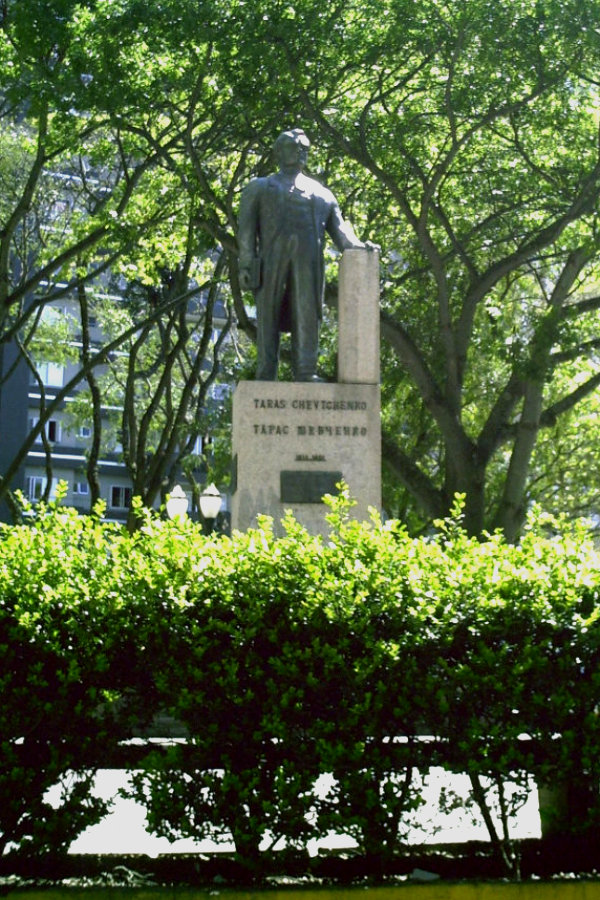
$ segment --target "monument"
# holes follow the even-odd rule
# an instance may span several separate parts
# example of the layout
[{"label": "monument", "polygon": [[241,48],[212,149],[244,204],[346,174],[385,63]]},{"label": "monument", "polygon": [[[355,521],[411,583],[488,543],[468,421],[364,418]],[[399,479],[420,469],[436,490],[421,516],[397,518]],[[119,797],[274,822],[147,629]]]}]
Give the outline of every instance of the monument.
[{"label": "monument", "polygon": [[[376,245],[361,242],[343,218],[334,194],[303,172],[310,143],[301,128],[283,132],[274,145],[279,167],[277,174],[252,180],[242,194],[239,218],[239,258],[241,287],[254,292],[257,311],[257,340],[258,358],[256,380],[239,382],[233,396],[233,448],[232,527],[242,530],[255,526],[258,513],[273,516],[277,532],[280,520],[288,508],[311,533],[327,533],[323,494],[336,492],[336,484],[344,479],[357,503],[352,512],[358,519],[368,519],[369,507],[381,507],[381,471],[379,371],[379,254]],[[317,373],[319,331],[324,281],[323,245],[327,233],[342,253],[339,281],[338,320],[338,382],[324,382]],[[290,330],[293,383],[277,381],[280,333]]]}]

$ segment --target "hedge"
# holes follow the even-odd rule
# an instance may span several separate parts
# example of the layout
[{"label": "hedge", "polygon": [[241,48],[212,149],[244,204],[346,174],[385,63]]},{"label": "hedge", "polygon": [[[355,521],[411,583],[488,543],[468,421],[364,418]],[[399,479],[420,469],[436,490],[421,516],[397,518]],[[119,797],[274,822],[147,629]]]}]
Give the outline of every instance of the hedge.
[{"label": "hedge", "polygon": [[[513,875],[519,867],[510,832],[510,814],[524,796],[506,785],[568,784],[586,791],[586,807],[570,818],[569,827],[582,833],[598,823],[600,643],[600,557],[585,530],[533,516],[519,546],[508,545],[498,533],[476,541],[460,528],[460,508],[429,537],[412,538],[398,522],[357,523],[349,517],[350,501],[345,492],[330,500],[330,537],[310,537],[290,516],[285,521],[285,537],[274,537],[271,522],[231,537],[206,537],[191,520],[170,522],[138,507],[139,528],[133,535],[103,520],[101,508],[86,518],[56,503],[29,513],[23,524],[0,529],[0,849],[65,850],[78,833],[107,812],[91,791],[95,771],[106,762],[108,752],[160,715],[168,715],[186,727],[186,742],[147,747],[132,773],[131,795],[146,806],[149,830],[166,837],[233,839],[239,858],[252,867],[277,841],[302,850],[309,839],[335,831],[353,836],[364,853],[384,859],[399,851],[422,794],[422,776],[434,765],[469,774],[472,801],[488,826],[492,846]],[[46,800],[49,787],[62,785],[61,804],[55,809]],[[322,788],[324,773],[334,776],[326,793]]]}]

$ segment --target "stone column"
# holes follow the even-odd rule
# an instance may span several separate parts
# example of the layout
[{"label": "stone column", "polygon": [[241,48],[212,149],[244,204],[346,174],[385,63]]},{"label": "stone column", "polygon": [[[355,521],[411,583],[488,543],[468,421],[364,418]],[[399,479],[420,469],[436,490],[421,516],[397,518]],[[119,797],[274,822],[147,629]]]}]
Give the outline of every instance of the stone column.
[{"label": "stone column", "polygon": [[379,278],[379,254],[376,250],[352,249],[344,251],[340,264],[339,277],[338,322],[338,382],[348,384],[379,384],[380,378]]}]

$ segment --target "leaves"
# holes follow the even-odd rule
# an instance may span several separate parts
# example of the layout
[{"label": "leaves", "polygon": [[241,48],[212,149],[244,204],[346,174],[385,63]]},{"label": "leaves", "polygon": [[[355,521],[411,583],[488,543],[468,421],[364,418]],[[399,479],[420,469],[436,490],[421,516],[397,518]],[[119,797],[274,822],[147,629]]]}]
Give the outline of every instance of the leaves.
[{"label": "leaves", "polygon": [[[26,525],[2,529],[0,538],[1,756],[3,760],[1,834],[4,842],[34,840],[38,846],[72,839],[66,819],[76,828],[103,812],[90,799],[91,776],[116,744],[152,721],[176,720],[189,739],[164,750],[153,744],[132,780],[131,795],[146,805],[149,825],[159,835],[234,840],[241,862],[255,867],[260,851],[281,841],[298,848],[332,830],[353,836],[363,852],[383,857],[396,853],[419,805],[428,769],[435,765],[470,775],[473,802],[488,825],[497,852],[515,874],[509,822],[532,778],[540,784],[598,778],[599,552],[584,531],[534,514],[519,546],[508,544],[500,532],[478,541],[461,526],[462,501],[457,498],[454,518],[440,523],[437,535],[412,539],[398,522],[360,524],[346,516],[350,499],[343,488],[332,500],[330,538],[311,537],[289,516],[283,537],[274,538],[272,522],[233,537],[208,538],[191,521],[168,522],[136,504],[140,527],[133,535],[95,516],[82,517],[58,504],[29,513]],[[56,810],[55,827],[41,807],[48,787],[76,772],[76,794]],[[581,814],[578,827],[594,824],[599,811],[592,806]],[[39,817],[30,820],[26,810],[40,808]],[[495,804],[503,821],[495,826]]]},{"label": "leaves", "polygon": [[[271,145],[280,128],[302,123],[313,141],[310,166],[335,192],[358,233],[382,245],[383,416],[386,508],[418,530],[449,512],[455,493],[465,493],[465,524],[472,535],[498,527],[515,540],[531,500],[552,497],[553,510],[566,503],[574,515],[594,508],[594,497],[568,469],[571,458],[583,459],[578,410],[588,447],[597,443],[587,405],[596,398],[598,221],[598,3],[557,0],[511,2],[414,0],[282,4],[279,0],[178,2],[36,0],[21,17],[15,0],[8,0],[0,34],[0,72],[7,87],[1,101],[0,339],[30,330],[36,307],[97,280],[106,267],[150,291],[179,266],[200,283],[206,275],[195,261],[221,252],[228,275],[215,280],[250,338],[255,330],[239,289],[236,258],[236,220],[239,191],[252,175],[271,171]],[[546,436],[560,426],[560,442]]]}]

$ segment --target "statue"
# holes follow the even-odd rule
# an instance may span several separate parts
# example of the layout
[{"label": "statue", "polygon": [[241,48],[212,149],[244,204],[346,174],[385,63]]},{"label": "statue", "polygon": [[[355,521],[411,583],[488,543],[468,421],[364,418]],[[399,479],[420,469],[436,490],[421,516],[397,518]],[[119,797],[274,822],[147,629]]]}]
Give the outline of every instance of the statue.
[{"label": "statue", "polygon": [[291,331],[292,370],[295,381],[320,382],[316,371],[324,282],[323,245],[326,231],[340,251],[352,248],[375,249],[375,244],[361,242],[343,218],[335,196],[318,182],[304,174],[310,142],[302,129],[296,128],[280,134],[273,146],[280,171],[270,176],[253,179],[242,193],[239,217],[239,259],[241,288],[254,291],[257,310],[257,339],[258,361],[256,376],[258,380],[276,380],[279,355],[280,332]]}]

